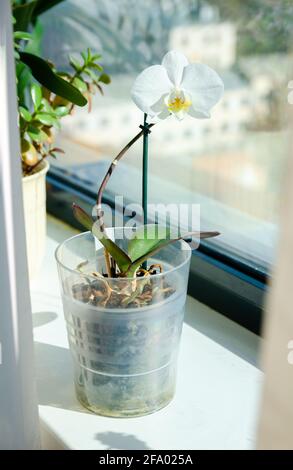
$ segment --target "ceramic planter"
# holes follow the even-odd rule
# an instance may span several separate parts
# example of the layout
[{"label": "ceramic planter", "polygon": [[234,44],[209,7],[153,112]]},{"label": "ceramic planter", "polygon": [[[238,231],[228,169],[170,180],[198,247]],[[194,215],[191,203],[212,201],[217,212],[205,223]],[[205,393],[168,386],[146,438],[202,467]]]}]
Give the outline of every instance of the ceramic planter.
[{"label": "ceramic planter", "polygon": [[[153,293],[152,302],[143,306],[136,306],[134,302],[124,307],[115,307],[115,301],[111,302],[110,306],[92,305],[91,297],[97,278],[89,273],[96,271],[102,272],[104,260],[101,250],[96,251],[94,238],[89,231],[69,239],[59,246],[56,252],[69,343],[74,365],[74,381],[78,399],[85,407],[98,414],[117,417],[137,416],[151,413],[167,405],[174,396],[176,380],[176,364],[184,313],[184,309],[191,252],[188,245],[184,241],[180,241],[163,249],[151,262],[160,263],[164,269],[162,273],[149,276],[148,284]],[[132,287],[133,280],[117,278],[104,280],[114,292],[126,291]],[[145,278],[136,278],[136,287],[145,282]],[[87,274],[76,271],[77,265],[83,266]],[[126,241],[122,240],[121,245],[125,247]]]},{"label": "ceramic planter", "polygon": [[35,278],[39,270],[45,250],[46,234],[46,174],[49,168],[49,164],[45,159],[38,167],[38,171],[32,175],[23,177],[23,197],[27,250],[27,254],[30,280],[31,279]]}]

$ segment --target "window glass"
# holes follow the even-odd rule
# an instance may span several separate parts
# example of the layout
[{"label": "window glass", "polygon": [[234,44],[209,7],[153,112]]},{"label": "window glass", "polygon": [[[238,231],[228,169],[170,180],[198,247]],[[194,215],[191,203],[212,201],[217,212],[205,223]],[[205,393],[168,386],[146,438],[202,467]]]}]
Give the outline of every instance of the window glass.
[{"label": "window glass", "polygon": [[[151,202],[201,203],[201,227],[220,230],[222,236],[210,242],[266,267],[273,259],[276,239],[282,177],[285,169],[289,128],[288,121],[288,98],[290,83],[290,28],[293,18],[293,3],[289,0],[212,0],[82,0],[67,0],[42,16],[43,36],[43,51],[62,71],[66,66],[68,54],[75,54],[89,46],[95,51],[102,54],[105,70],[111,75],[112,83],[104,88],[104,96],[98,95],[93,100],[91,114],[85,109],[76,109],[75,114],[65,119],[62,133],[58,138],[58,144],[67,152],[55,163],[73,170],[82,167],[84,178],[96,179],[95,162],[110,160],[137,132],[143,116],[130,99],[130,89],[136,75],[147,66],[159,63],[167,50],[176,49],[184,53],[190,61],[201,61],[216,69],[224,81],[225,93],[221,101],[213,110],[210,120],[197,120],[187,117],[179,124],[172,116],[155,126],[150,137],[150,170],[151,174],[149,194]],[[124,160],[124,170],[117,177],[125,196],[140,201],[141,143],[136,143]]]}]

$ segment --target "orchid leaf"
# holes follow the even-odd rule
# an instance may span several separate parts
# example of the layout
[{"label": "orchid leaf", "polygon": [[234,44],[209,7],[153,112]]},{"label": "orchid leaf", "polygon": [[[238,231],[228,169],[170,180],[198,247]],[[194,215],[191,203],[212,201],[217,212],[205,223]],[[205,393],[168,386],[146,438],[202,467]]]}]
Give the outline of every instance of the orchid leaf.
[{"label": "orchid leaf", "polygon": [[131,260],[129,256],[117,245],[109,238],[105,232],[101,232],[98,222],[95,222],[92,227],[92,231],[93,235],[97,238],[109,253],[116,262],[121,272],[123,273],[127,271],[131,265]]},{"label": "orchid leaf", "polygon": [[163,248],[174,242],[178,241],[182,239],[193,237],[201,239],[211,238],[219,235],[219,232],[214,231],[212,232],[190,232],[183,235],[179,237],[173,239],[163,240],[163,239],[158,242],[156,246],[148,252],[143,255],[134,261],[128,269],[126,273],[127,277],[134,277],[136,271],[144,261],[148,260],[152,256]]},{"label": "orchid leaf", "polygon": [[73,203],[72,207],[73,211],[73,214],[77,221],[88,230],[91,231],[94,223],[93,219],[79,206],[77,204]]},{"label": "orchid leaf", "polygon": [[41,104],[42,98],[42,92],[41,88],[38,84],[34,83],[31,87],[31,95],[32,99],[35,109],[38,109]]},{"label": "orchid leaf", "polygon": [[128,254],[132,261],[134,261],[144,255],[148,253],[152,250],[163,240],[170,239],[170,229],[159,225],[151,224],[153,225],[145,225],[137,228],[133,238],[129,241],[128,248]]},{"label": "orchid leaf", "polygon": [[93,233],[93,234],[101,243],[113,258],[116,262],[121,272],[125,272],[131,264],[131,260],[127,254],[117,245],[109,238],[105,232],[101,232],[98,222],[93,222],[92,218],[80,207],[76,204],[73,204],[73,213],[75,217],[82,225]]}]

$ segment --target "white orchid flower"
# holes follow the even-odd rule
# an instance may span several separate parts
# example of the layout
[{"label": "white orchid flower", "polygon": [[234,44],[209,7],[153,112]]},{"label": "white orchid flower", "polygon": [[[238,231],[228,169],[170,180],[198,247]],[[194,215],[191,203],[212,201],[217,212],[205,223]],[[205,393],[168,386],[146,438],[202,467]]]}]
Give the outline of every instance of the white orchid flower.
[{"label": "white orchid flower", "polygon": [[210,67],[201,63],[194,63],[190,64],[185,56],[181,53],[175,50],[167,53],[164,57],[161,65],[154,65],[147,68],[139,74],[134,83],[131,91],[131,95],[134,102],[141,110],[154,120],[167,118],[172,113],[179,121],[187,114],[195,118],[210,118],[210,109],[218,102],[222,95],[224,90],[224,86],[222,81],[218,74]]}]

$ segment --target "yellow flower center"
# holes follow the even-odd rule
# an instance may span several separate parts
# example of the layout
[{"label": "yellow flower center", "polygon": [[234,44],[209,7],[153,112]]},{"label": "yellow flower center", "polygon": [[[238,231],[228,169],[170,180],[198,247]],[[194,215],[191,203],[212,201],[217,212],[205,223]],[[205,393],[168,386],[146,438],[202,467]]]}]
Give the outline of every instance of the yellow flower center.
[{"label": "yellow flower center", "polygon": [[174,99],[169,99],[167,106],[169,111],[173,113],[178,113],[181,111],[183,111],[187,112],[188,110],[191,105],[191,101],[188,99],[183,95],[178,95],[173,98]]}]

